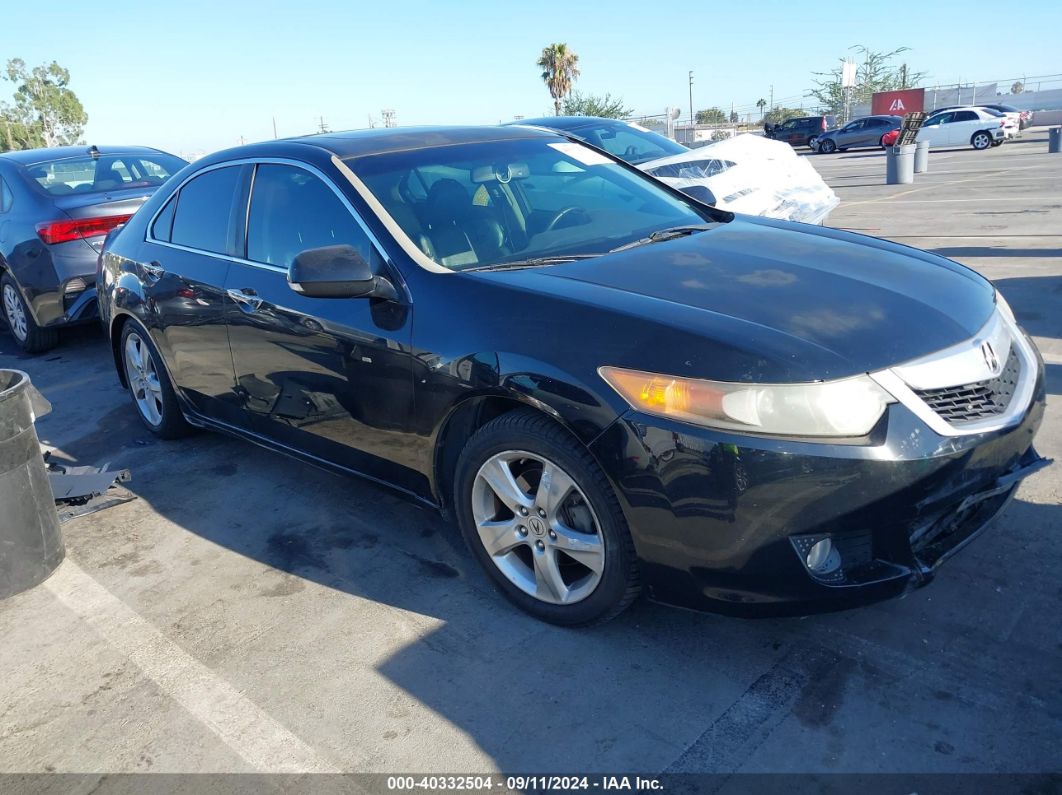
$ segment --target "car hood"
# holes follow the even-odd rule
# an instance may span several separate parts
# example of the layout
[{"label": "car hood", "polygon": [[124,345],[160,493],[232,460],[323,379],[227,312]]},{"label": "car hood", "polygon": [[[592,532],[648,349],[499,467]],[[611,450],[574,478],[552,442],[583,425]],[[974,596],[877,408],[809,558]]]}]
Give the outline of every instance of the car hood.
[{"label": "car hood", "polygon": [[[716,197],[721,208],[733,211],[807,223],[821,223],[839,203],[839,199],[818,173],[808,159],[798,155],[789,144],[750,134],[742,134],[683,153],[638,164],[638,168],[679,189],[696,185],[707,186]],[[718,174],[708,176],[709,166],[703,165],[713,160],[736,164]]]},{"label": "car hood", "polygon": [[[841,377],[886,368],[956,344],[974,335],[989,319],[994,307],[994,290],[985,279],[948,259],[885,241],[830,229],[736,215],[735,220],[696,235],[561,265],[489,274],[508,277],[528,288],[629,315],[632,322],[611,326],[636,337],[643,331],[657,341],[647,357],[673,361],[671,374],[688,373],[693,366],[700,376],[731,380],[812,380]],[[674,352],[654,328],[661,325],[745,351],[742,366],[723,373],[714,367],[710,345]]]}]

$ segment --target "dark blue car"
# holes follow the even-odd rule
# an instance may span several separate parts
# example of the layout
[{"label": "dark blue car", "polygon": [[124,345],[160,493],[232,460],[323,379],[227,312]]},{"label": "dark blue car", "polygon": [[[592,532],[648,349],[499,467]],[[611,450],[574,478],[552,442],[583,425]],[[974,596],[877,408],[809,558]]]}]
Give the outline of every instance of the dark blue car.
[{"label": "dark blue car", "polygon": [[58,344],[58,327],[93,319],[97,316],[94,285],[97,257],[106,233],[128,220],[150,195],[186,162],[177,157],[157,150],[142,147],[88,147],[78,146],[0,153],[0,301],[3,317],[17,344],[28,353],[40,353]]}]

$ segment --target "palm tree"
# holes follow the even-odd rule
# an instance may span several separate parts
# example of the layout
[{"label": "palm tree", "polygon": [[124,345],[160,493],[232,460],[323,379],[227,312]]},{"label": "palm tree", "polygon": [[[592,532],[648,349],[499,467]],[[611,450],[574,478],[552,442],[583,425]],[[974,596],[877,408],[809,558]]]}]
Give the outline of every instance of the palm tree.
[{"label": "palm tree", "polygon": [[579,77],[580,73],[578,66],[578,55],[569,49],[565,43],[555,43],[544,48],[537,64],[542,70],[541,77],[549,90],[554,102],[556,115],[561,115],[561,100],[571,92],[573,81]]},{"label": "palm tree", "polygon": [[757,101],[756,105],[761,113],[761,118],[763,117],[764,111],[765,106],[766,107],[767,103],[765,99],[762,98]]}]

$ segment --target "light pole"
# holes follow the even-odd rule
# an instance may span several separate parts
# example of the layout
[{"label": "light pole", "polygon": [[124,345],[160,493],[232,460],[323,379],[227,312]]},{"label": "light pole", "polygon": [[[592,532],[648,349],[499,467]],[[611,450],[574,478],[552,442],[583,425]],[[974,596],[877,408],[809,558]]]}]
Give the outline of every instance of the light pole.
[{"label": "light pole", "polygon": [[694,78],[694,74],[692,70],[689,73],[689,98],[690,120],[689,134],[687,137],[687,143],[691,143],[694,136],[694,126],[695,120],[693,108],[693,101],[692,94]]}]

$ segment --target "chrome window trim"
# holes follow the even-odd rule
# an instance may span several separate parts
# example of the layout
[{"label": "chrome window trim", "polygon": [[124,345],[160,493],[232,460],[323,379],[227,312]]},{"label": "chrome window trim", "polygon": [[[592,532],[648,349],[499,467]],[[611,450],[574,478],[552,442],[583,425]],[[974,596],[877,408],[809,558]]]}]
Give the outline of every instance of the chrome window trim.
[{"label": "chrome window trim", "polygon": [[[202,168],[187,176],[170,194],[168,198],[149,220],[146,228],[145,241],[153,244],[251,266],[269,271],[287,274],[288,268],[179,244],[154,238],[153,233],[154,224],[171,199],[182,190],[184,186],[192,180],[211,171],[234,166],[269,164],[286,165],[302,169],[321,179],[340,200],[364,233],[382,260],[394,267],[377,237],[366,224],[349,200],[329,177],[313,165],[295,159],[278,157],[249,157],[219,162]],[[253,197],[254,170],[249,191],[246,213],[250,212],[250,202]]]},{"label": "chrome window trim", "polygon": [[[997,431],[1018,424],[1028,409],[1033,397],[1038,370],[1038,359],[1030,341],[1017,325],[1005,317],[997,308],[985,326],[971,339],[918,360],[869,374],[872,379],[887,391],[938,435],[949,437],[964,436]],[[965,362],[959,367],[953,367],[955,359],[968,356],[970,350],[978,350],[984,341],[998,340],[1000,335],[1009,335],[1009,345],[1015,349],[1021,363],[1021,370],[1014,394],[1006,410],[1001,415],[954,427],[931,409],[913,390],[901,373],[906,367],[910,371],[928,363],[944,373],[959,373],[969,371]],[[958,386],[971,381],[959,381],[939,386]]]}]

